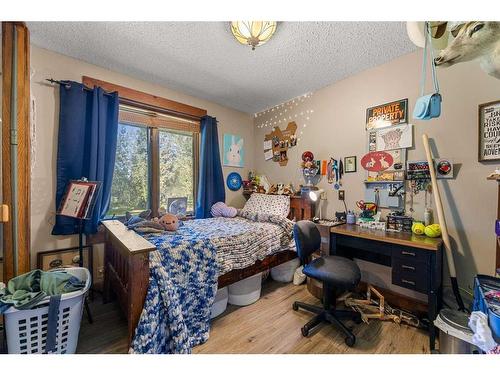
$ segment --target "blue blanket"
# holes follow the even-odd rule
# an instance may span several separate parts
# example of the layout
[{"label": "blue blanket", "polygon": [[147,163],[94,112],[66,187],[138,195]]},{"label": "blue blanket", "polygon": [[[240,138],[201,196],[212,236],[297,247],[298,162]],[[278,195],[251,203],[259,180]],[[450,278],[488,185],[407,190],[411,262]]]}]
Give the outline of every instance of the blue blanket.
[{"label": "blue blanket", "polygon": [[266,256],[279,251],[292,240],[291,233],[292,225],[290,221],[270,215],[243,215],[236,218],[215,218],[189,221],[174,234],[167,232],[160,234],[141,234],[156,247],[157,251],[150,253],[150,275],[149,286],[142,314],[129,353],[190,353],[193,347],[202,343],[208,339],[210,324],[210,310],[216,294],[218,276],[235,268],[243,268]]},{"label": "blue blanket", "polygon": [[188,236],[184,235],[173,235],[151,236],[147,239],[160,249],[150,254],[150,282],[143,311],[129,353],[190,353],[192,347],[204,342],[208,339],[210,311],[217,289],[217,275],[216,250],[208,240],[201,238],[191,231]]}]

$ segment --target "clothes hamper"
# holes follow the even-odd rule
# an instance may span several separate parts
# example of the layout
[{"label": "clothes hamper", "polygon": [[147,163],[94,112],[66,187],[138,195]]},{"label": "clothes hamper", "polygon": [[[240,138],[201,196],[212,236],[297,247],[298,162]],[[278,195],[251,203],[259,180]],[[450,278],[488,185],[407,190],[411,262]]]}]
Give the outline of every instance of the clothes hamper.
[{"label": "clothes hamper", "polygon": [[[40,354],[45,353],[47,334],[49,303],[50,297],[46,297],[33,308],[26,310],[19,310],[12,307],[4,312],[5,326],[7,337],[8,354]],[[55,353],[62,354],[74,354],[76,350],[84,302],[84,296],[89,289],[91,284],[91,276],[89,272],[86,268],[75,267],[69,268],[57,269],[53,271],[64,271],[72,275],[85,282],[85,287],[78,291],[62,294],[60,303]]]}]

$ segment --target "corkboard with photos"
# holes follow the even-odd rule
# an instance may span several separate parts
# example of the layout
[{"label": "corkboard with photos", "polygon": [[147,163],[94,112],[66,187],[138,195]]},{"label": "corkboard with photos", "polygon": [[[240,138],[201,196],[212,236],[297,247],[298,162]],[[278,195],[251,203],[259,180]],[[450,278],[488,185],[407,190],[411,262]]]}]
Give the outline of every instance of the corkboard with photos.
[{"label": "corkboard with photos", "polygon": [[266,134],[264,140],[264,154],[265,160],[271,160],[279,163],[280,166],[286,166],[288,162],[288,150],[292,147],[296,146],[297,142],[297,135],[296,137],[297,125],[295,122],[289,122],[286,129],[282,130],[278,127],[274,127],[271,133]]}]

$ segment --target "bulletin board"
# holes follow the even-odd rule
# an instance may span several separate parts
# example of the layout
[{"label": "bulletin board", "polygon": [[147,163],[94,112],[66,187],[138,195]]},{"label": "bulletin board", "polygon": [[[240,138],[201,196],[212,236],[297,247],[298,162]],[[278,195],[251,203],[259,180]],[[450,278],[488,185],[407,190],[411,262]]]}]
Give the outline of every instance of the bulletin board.
[{"label": "bulletin board", "polygon": [[265,160],[271,160],[279,163],[280,166],[286,166],[288,162],[288,150],[292,147],[296,146],[297,142],[296,132],[297,130],[297,124],[294,122],[290,122],[285,130],[281,130],[279,127],[275,127],[272,132],[265,135],[264,142],[264,154]]}]

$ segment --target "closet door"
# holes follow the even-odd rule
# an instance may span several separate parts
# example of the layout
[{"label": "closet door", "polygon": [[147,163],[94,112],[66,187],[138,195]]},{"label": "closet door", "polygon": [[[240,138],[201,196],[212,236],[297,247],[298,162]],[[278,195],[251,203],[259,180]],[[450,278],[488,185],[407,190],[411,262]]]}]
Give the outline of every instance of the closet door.
[{"label": "closet door", "polygon": [[30,50],[28,29],[24,23],[18,22],[2,22],[2,142],[1,147],[2,175],[2,204],[7,206],[8,212],[4,209],[0,217],[6,221],[1,226],[3,241],[3,280],[6,281],[15,276],[30,271],[30,80],[29,76],[30,68],[29,58]]}]

